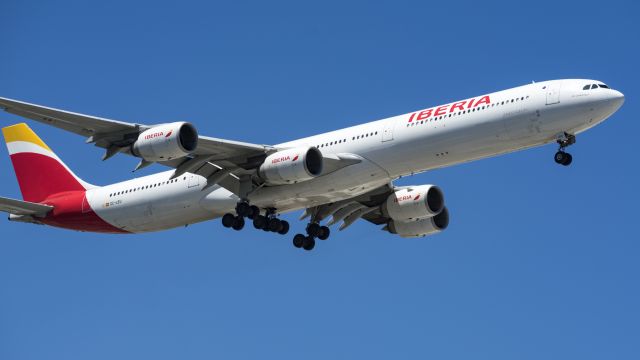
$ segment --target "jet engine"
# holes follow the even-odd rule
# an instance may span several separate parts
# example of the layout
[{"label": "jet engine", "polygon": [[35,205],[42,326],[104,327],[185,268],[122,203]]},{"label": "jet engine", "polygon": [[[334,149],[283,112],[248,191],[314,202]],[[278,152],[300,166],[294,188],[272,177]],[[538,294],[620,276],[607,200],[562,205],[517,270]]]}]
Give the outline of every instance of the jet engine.
[{"label": "jet engine", "polygon": [[131,148],[133,154],[147,161],[164,161],[184,157],[196,150],[198,142],[198,132],[192,124],[185,122],[175,122],[173,123],[159,125],[142,132]]},{"label": "jet engine", "polygon": [[391,220],[388,224],[386,229],[392,234],[396,234],[404,238],[409,238],[422,237],[434,234],[444,230],[448,227],[449,221],[449,212],[445,206],[437,215],[429,218],[424,218],[413,221],[403,221]]},{"label": "jet engine", "polygon": [[434,185],[419,185],[400,189],[391,194],[381,208],[383,215],[397,221],[403,221],[420,219],[432,217],[440,213],[444,208],[444,196],[440,188]]},{"label": "jet engine", "polygon": [[260,167],[258,173],[261,178],[269,185],[279,185],[290,184],[309,180],[321,175],[323,168],[323,157],[320,151],[314,147],[300,147],[279,151],[266,157],[265,161]]}]

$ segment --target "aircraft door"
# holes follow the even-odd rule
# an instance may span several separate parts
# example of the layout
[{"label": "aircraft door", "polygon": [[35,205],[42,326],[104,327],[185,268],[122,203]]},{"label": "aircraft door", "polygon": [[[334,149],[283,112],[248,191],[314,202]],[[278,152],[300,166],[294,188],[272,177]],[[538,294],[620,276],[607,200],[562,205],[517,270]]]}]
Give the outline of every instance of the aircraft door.
[{"label": "aircraft door", "polygon": [[391,119],[384,122],[384,124],[382,134],[382,142],[392,141],[394,139],[393,134],[393,130],[395,123],[394,119]]},{"label": "aircraft door", "polygon": [[546,90],[546,105],[551,105],[556,104],[560,102],[560,89],[561,83],[559,82],[554,82],[547,85]]}]

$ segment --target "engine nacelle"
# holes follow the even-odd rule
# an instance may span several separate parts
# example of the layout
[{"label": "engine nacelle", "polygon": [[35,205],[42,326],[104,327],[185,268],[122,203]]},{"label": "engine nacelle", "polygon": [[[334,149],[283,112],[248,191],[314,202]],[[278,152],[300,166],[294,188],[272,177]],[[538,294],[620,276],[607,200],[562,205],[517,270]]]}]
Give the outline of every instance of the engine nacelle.
[{"label": "engine nacelle", "polygon": [[434,185],[422,185],[401,189],[396,191],[388,197],[386,202],[381,205],[382,214],[396,221],[403,221],[426,218],[434,216],[440,213],[444,207],[444,196],[440,188]]},{"label": "engine nacelle", "polygon": [[321,153],[316,147],[302,147],[283,150],[267,156],[264,162],[259,169],[259,175],[267,184],[274,185],[279,185],[290,184],[310,180],[321,174],[323,169],[323,158]]},{"label": "engine nacelle", "polygon": [[446,207],[442,209],[440,213],[432,217],[420,219],[413,221],[400,221],[392,220],[387,224],[387,229],[390,233],[399,235],[404,238],[409,238],[422,237],[440,232],[446,229],[449,223],[449,214]]},{"label": "engine nacelle", "polygon": [[134,155],[148,161],[164,161],[184,157],[196,150],[198,142],[198,132],[192,124],[185,122],[175,122],[156,126],[141,133],[135,143],[132,145],[131,150]]}]

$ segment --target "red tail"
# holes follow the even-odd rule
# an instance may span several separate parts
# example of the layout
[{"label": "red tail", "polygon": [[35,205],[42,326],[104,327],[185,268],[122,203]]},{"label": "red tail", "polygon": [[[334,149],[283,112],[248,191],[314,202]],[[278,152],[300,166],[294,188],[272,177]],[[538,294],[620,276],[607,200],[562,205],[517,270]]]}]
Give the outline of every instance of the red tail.
[{"label": "red tail", "polygon": [[71,191],[85,191],[89,185],[80,180],[25,123],[2,128],[14,169],[24,200],[32,202],[41,202],[51,196],[59,193]]}]

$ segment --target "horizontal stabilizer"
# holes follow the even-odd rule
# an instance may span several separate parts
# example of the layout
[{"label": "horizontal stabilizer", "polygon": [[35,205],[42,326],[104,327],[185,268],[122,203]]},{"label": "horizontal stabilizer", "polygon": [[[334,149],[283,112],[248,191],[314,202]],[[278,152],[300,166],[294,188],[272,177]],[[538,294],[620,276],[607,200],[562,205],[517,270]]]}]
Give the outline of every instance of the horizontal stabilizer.
[{"label": "horizontal stabilizer", "polygon": [[0,211],[6,212],[10,214],[19,215],[25,215],[44,216],[53,209],[53,206],[46,205],[18,200],[8,198],[0,197]]}]

